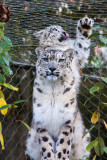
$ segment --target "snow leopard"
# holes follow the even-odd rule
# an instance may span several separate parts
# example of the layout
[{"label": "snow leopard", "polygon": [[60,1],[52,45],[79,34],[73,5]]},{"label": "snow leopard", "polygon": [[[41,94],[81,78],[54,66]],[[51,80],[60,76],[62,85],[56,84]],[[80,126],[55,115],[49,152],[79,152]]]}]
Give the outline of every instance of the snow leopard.
[{"label": "snow leopard", "polygon": [[[86,63],[88,62],[87,60],[89,56],[90,52],[90,49],[88,48],[90,45],[90,39],[87,38],[92,34],[92,29],[94,22],[94,20],[85,16],[85,17],[79,20],[77,24],[76,33],[76,37],[75,39],[71,39],[69,38],[69,34],[60,26],[56,25],[52,25],[42,30],[34,32],[34,36],[39,40],[39,49],[43,50],[49,48],[49,47],[59,49],[63,51],[65,51],[70,48],[75,50],[75,56],[74,56],[77,60],[78,66],[79,68],[83,68]],[[36,49],[38,49],[37,47]]]},{"label": "snow leopard", "polygon": [[33,116],[31,129],[28,134],[28,137],[26,141],[26,155],[28,155],[31,160],[75,160],[79,159],[80,160],[84,160],[84,155],[89,157],[90,153],[86,151],[86,147],[90,141],[90,135],[88,132],[84,138],[82,137],[86,131],[86,129],[83,123],[82,117],[79,109],[77,103],[76,83],[74,73],[75,66],[73,66],[74,50],[70,49],[63,51],[59,49],[48,48],[43,51],[38,49],[36,53],[38,58],[36,65],[36,77],[34,81],[33,96]]},{"label": "snow leopard", "polygon": [[75,67],[76,67],[74,71],[76,82],[76,86],[77,92],[78,94],[78,90],[81,79],[80,81],[80,70],[88,63],[88,59],[90,54],[90,49],[87,47],[89,47],[91,43],[90,44],[90,39],[87,38],[92,34],[92,29],[94,22],[94,20],[85,16],[85,17],[79,20],[77,24],[76,33],[76,38],[74,39],[69,38],[69,34],[60,26],[56,25],[52,25],[42,30],[38,31],[35,32],[34,35],[39,41],[39,46],[35,49],[38,50],[38,49],[43,51],[48,48],[59,49],[63,51],[65,51],[71,48],[72,49],[75,51],[74,54],[73,62]]}]

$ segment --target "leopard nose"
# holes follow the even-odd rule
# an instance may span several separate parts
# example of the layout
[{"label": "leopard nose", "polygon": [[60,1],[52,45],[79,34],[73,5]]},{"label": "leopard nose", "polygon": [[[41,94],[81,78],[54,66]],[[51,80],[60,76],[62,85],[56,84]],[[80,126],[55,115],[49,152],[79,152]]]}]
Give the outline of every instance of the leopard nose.
[{"label": "leopard nose", "polygon": [[51,67],[48,69],[52,72],[54,72],[56,69],[57,68]]},{"label": "leopard nose", "polygon": [[64,32],[63,33],[66,37],[66,32]]}]

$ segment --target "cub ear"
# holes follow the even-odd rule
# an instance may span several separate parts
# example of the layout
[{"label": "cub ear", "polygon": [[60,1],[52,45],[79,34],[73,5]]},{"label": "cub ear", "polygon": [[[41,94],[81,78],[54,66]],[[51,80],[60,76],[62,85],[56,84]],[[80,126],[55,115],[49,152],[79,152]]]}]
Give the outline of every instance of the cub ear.
[{"label": "cub ear", "polygon": [[74,50],[72,49],[68,49],[63,53],[66,55],[72,60],[74,56]]},{"label": "cub ear", "polygon": [[35,52],[37,56],[37,58],[39,58],[43,51],[38,47],[35,49]]},{"label": "cub ear", "polygon": [[33,35],[38,39],[40,39],[43,34],[44,34],[45,30],[43,29],[44,30],[36,31],[35,31]]}]

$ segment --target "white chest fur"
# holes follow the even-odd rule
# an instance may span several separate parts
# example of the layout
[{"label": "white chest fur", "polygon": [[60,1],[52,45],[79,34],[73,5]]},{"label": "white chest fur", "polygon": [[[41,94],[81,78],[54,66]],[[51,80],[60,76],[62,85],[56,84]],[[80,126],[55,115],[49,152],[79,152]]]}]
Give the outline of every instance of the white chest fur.
[{"label": "white chest fur", "polygon": [[35,101],[35,103],[33,103],[33,118],[36,124],[37,125],[42,126],[42,127],[47,129],[53,136],[57,136],[61,125],[65,123],[67,120],[71,119],[72,123],[73,122],[75,118],[76,106],[76,95],[75,86],[67,83],[62,84],[59,82],[41,82],[36,79],[34,83],[39,85],[34,86],[34,90],[33,97]]}]

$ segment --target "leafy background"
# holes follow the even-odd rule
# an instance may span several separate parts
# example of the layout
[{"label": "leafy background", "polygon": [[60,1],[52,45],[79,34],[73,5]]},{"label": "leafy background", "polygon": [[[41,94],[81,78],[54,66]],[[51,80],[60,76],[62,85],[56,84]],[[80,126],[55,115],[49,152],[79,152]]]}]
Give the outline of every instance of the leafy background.
[{"label": "leafy background", "polygon": [[[32,90],[33,82],[35,74],[35,70],[34,66],[36,62],[35,49],[38,44],[33,34],[35,30],[39,30],[49,25],[53,24],[57,24],[62,26],[69,33],[72,38],[75,38],[75,31],[76,25],[78,20],[83,17],[87,14],[87,15],[95,20],[95,25],[98,25],[102,27],[107,27],[107,2],[98,0],[95,1],[91,0],[68,0],[70,1],[63,0],[59,1],[53,0],[48,0],[44,1],[34,0],[27,1],[21,0],[6,0],[6,4],[10,9],[12,13],[11,19],[7,24],[5,28],[5,35],[11,39],[13,44],[12,48],[9,52],[11,56],[11,60],[15,62],[10,66],[13,71],[13,76],[9,77],[6,77],[6,82],[11,84],[14,86],[19,88],[18,92],[10,90],[4,87],[3,89],[6,99],[6,103],[10,104],[21,99],[28,100],[23,103],[17,104],[18,108],[12,108],[5,117],[0,114],[0,120],[2,123],[2,132],[4,137],[5,145],[6,150],[2,151],[1,149],[0,154],[1,160],[15,160],[13,159],[21,160],[25,160],[26,158],[24,153],[25,149],[25,144],[26,136],[28,131],[26,127],[18,120],[22,120],[30,126],[32,115]],[[98,106],[98,94],[96,91],[95,96],[90,95],[89,89],[93,86],[97,79],[88,78],[85,82],[83,75],[81,85],[78,97],[78,104],[82,113],[83,119],[85,124],[88,129],[92,127],[91,119],[92,115]],[[93,67],[90,63],[82,72],[89,75],[94,73],[99,76],[98,69]],[[102,103],[101,108],[101,117],[107,121],[107,109]],[[103,87],[101,98],[102,102],[106,102],[107,96],[106,84],[104,82],[104,89]],[[107,147],[106,130],[103,124],[101,126],[101,134]],[[97,135],[97,130],[96,128],[91,131],[92,141]],[[105,77],[107,76],[106,67],[104,63],[102,71],[102,76]],[[92,42],[98,42],[98,37],[94,36]],[[94,54],[92,49],[90,59],[93,59]],[[102,159],[107,160],[107,155],[104,155]],[[92,150],[92,155],[91,160],[95,153]]]}]

